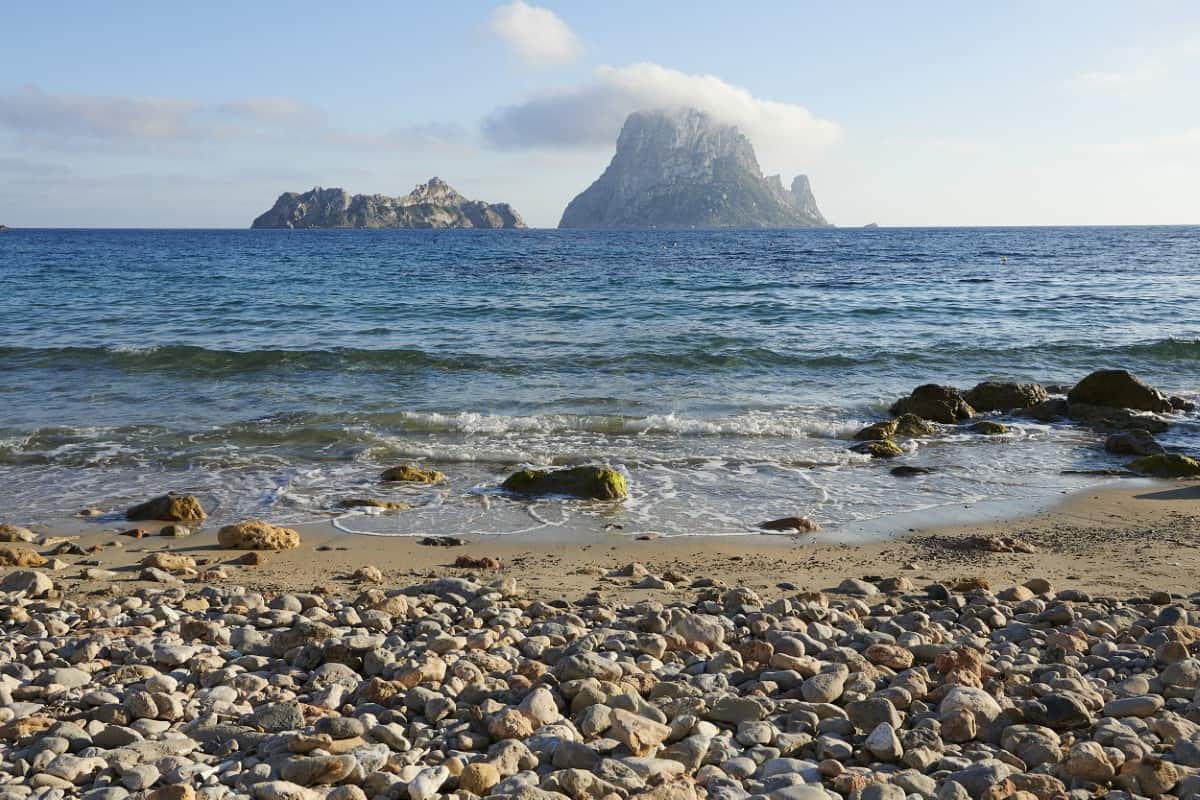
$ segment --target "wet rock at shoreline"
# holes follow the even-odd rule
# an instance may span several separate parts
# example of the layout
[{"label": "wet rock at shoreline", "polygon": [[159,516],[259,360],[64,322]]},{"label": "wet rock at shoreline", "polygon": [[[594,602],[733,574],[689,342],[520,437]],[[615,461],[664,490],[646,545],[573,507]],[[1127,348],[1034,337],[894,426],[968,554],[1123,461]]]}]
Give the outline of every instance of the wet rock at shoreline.
[{"label": "wet rock at shoreline", "polygon": [[1111,434],[1107,438],[1104,446],[1107,451],[1116,454],[1142,456],[1147,456],[1165,453],[1165,449],[1153,436],[1150,432],[1142,429],[1135,429]]},{"label": "wet rock at shoreline", "polygon": [[1169,422],[1151,413],[1080,403],[1071,403],[1068,408],[1068,417],[1074,421],[1083,423],[1100,432],[1127,430],[1145,430],[1152,433],[1163,433],[1169,428]]},{"label": "wet rock at shoreline", "polygon": [[300,534],[292,529],[275,526],[262,520],[255,520],[224,526],[218,531],[218,542],[221,547],[228,549],[267,550],[280,550],[293,549],[300,546]]},{"label": "wet rock at shoreline", "polygon": [[445,475],[440,471],[422,468],[411,464],[406,464],[387,469],[381,475],[381,480],[389,482],[407,482],[427,484],[436,484],[445,481]]},{"label": "wet rock at shoreline", "polygon": [[769,531],[786,531],[806,533],[811,533],[819,530],[819,525],[815,522],[806,517],[786,517],[759,523],[758,528]]},{"label": "wet rock at shoreline", "polygon": [[1174,410],[1168,398],[1161,392],[1151,387],[1126,370],[1112,369],[1095,371],[1076,384],[1068,393],[1068,401],[1073,404],[1079,403],[1096,406],[1164,413],[1168,413]]},{"label": "wet rock at shoreline", "polygon": [[203,520],[208,516],[198,500],[194,495],[169,493],[130,508],[124,514],[129,521],[146,521],[193,522]]},{"label": "wet rock at shoreline", "polygon": [[865,441],[851,447],[852,452],[867,455],[874,459],[890,459],[903,455],[903,449],[892,439],[877,441]]},{"label": "wet rock at shoreline", "polygon": [[910,395],[899,400],[891,406],[890,411],[895,416],[910,413],[926,420],[948,424],[954,424],[975,416],[975,411],[966,401],[958,390],[952,387],[933,384],[925,384],[914,389]]},{"label": "wet rock at shoreline", "polygon": [[623,474],[609,467],[581,466],[563,469],[549,470],[522,470],[510,476],[502,483],[502,488],[518,494],[529,495],[563,495],[588,499],[615,500],[625,498],[628,493],[626,480]]},{"label": "wet rock at shoreline", "polygon": [[1137,473],[1154,477],[1167,478],[1187,478],[1200,477],[1200,460],[1180,454],[1168,454],[1164,453],[1141,457],[1129,463],[1129,468]]},{"label": "wet rock at shoreline", "polygon": [[964,400],[977,412],[1006,412],[1030,408],[1049,399],[1049,394],[1043,386],[1035,383],[1024,383],[985,381],[977,385],[963,395]]}]

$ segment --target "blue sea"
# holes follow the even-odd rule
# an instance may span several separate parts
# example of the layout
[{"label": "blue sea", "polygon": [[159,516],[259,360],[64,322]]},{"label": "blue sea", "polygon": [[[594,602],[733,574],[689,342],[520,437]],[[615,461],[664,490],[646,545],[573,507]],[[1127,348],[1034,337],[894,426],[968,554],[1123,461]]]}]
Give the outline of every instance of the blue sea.
[{"label": "blue sea", "polygon": [[[670,535],[750,533],[763,519],[806,514],[828,528],[898,524],[919,512],[1041,502],[1098,480],[1069,472],[1120,468],[1089,429],[1014,419],[1011,436],[984,437],[957,430],[913,443],[897,462],[872,461],[847,449],[851,435],[917,384],[934,381],[967,388],[987,378],[1070,384],[1098,367],[1126,367],[1165,391],[1197,400],[1200,383],[1200,227],[1133,228],[885,229],[774,231],[169,231],[17,230],[0,232],[0,522],[53,522],[87,506],[113,511],[170,489],[200,494],[215,523],[258,517],[288,523],[332,520],[343,530],[377,534],[552,534],[558,530]],[[628,474],[632,495],[622,504],[511,499],[497,485],[518,467],[607,462]],[[380,485],[382,468],[411,460],[447,473],[442,487]],[[365,495],[414,503],[409,513],[373,514],[335,509],[339,499]],[[1200,443],[1200,418],[1179,414],[1163,443],[1184,450]],[[933,474],[901,480],[888,471],[899,463],[935,467]]]}]

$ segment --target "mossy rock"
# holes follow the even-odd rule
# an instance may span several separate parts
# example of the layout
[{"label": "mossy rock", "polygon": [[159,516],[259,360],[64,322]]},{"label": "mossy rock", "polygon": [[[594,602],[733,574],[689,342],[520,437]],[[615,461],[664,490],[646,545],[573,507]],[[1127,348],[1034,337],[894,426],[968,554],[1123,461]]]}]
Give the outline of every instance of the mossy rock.
[{"label": "mossy rock", "polygon": [[1167,396],[1142,381],[1128,371],[1119,369],[1097,370],[1090,374],[1073,387],[1067,395],[1071,404],[1082,404],[1163,413],[1167,413],[1174,410]]},{"label": "mossy rock", "polygon": [[518,494],[534,496],[539,495],[563,495],[589,499],[616,500],[624,498],[628,495],[626,479],[619,471],[608,467],[582,466],[556,470],[522,470],[511,475],[502,483],[502,488]]},{"label": "mossy rock", "polygon": [[207,515],[197,498],[189,494],[181,495],[173,493],[168,493],[132,507],[126,511],[126,519],[133,521],[153,520],[175,522],[204,520]]},{"label": "mossy rock", "polygon": [[1049,394],[1043,386],[1035,383],[1023,383],[986,381],[978,384],[964,394],[964,400],[978,412],[1007,411],[1029,408],[1049,399]]},{"label": "mossy rock", "polygon": [[968,428],[972,432],[989,436],[1002,435],[1010,433],[1010,428],[1004,424],[988,420],[983,420],[973,424]]},{"label": "mossy rock", "polygon": [[342,508],[361,508],[366,507],[377,508],[389,511],[400,511],[412,509],[410,505],[404,502],[386,501],[373,498],[351,498],[340,501],[338,505]]},{"label": "mossy rock", "polygon": [[896,434],[897,420],[893,419],[877,422],[863,428],[854,435],[854,439],[860,441],[878,441],[890,439]]},{"label": "mossy rock", "polygon": [[445,475],[439,471],[423,468],[411,464],[393,467],[386,470],[381,474],[381,480],[391,482],[408,482],[428,484],[435,484],[445,481]]},{"label": "mossy rock", "polygon": [[852,447],[851,450],[857,453],[865,454],[877,459],[888,459],[897,457],[903,454],[902,448],[893,440],[887,438],[887,440],[863,442]]},{"label": "mossy rock", "polygon": [[1136,459],[1129,463],[1129,469],[1138,473],[1155,477],[1168,478],[1185,478],[1200,477],[1200,463],[1197,459],[1179,454],[1155,454]]},{"label": "mossy rock", "polygon": [[895,419],[896,435],[903,437],[914,438],[935,435],[938,431],[938,425],[912,413],[905,413]]},{"label": "mossy rock", "polygon": [[954,424],[975,416],[975,411],[964,399],[960,392],[953,387],[930,384],[925,384],[914,389],[908,397],[902,398],[891,406],[890,411],[893,415],[912,414],[923,419],[948,424]]}]

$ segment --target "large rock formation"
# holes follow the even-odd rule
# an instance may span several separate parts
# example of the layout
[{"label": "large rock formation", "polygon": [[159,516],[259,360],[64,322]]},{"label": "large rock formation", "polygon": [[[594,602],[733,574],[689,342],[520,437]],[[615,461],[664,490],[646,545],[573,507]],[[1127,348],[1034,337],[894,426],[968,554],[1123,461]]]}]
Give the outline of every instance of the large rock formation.
[{"label": "large rock formation", "polygon": [[254,220],[253,228],[526,228],[520,215],[507,203],[492,204],[468,200],[439,178],[434,177],[405,196],[395,198],[383,195],[350,195],[341,188],[323,189],[318,187],[304,193],[287,192],[281,195],[271,209]]},{"label": "large rock formation", "polygon": [[735,126],[719,123],[706,113],[689,108],[635,112],[628,117],[618,138],[616,152],[605,173],[566,207],[559,228],[717,227],[768,228],[822,227],[828,225],[817,207],[807,176],[797,176],[789,193],[778,175],[764,178],[749,140]]}]

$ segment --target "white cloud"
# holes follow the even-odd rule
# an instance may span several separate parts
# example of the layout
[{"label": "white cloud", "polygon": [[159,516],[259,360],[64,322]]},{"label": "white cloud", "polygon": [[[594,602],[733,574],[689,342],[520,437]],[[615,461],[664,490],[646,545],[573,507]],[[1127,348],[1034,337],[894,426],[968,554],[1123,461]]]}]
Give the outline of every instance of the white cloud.
[{"label": "white cloud", "polygon": [[499,108],[484,121],[483,130],[487,142],[500,147],[612,147],[625,118],[634,111],[654,108],[688,106],[708,112],[720,121],[737,125],[758,148],[783,153],[831,144],[841,136],[838,124],[818,118],[803,106],[758,98],[746,89],[728,83],[712,75],[690,74],[651,63],[641,63],[622,67],[600,66],[588,83],[533,96],[521,104]]},{"label": "white cloud", "polygon": [[509,45],[516,54],[526,65],[538,67],[559,65],[569,63],[577,58],[583,48],[577,36],[559,16],[549,9],[530,5],[520,0],[495,8],[490,22],[492,31]]}]

